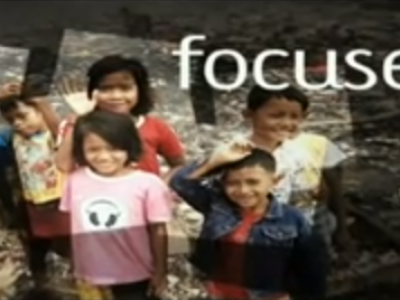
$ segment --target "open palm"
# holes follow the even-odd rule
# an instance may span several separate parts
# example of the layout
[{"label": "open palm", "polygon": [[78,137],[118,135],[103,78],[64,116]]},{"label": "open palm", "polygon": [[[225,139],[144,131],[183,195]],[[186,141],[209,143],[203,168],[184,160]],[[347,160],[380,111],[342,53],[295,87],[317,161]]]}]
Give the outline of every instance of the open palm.
[{"label": "open palm", "polygon": [[235,162],[240,160],[244,158],[249,155],[254,147],[252,143],[243,139],[244,140],[235,140],[229,143],[216,148],[211,157],[210,162],[214,165],[221,165]]},{"label": "open palm", "polygon": [[86,92],[86,88],[85,84],[82,80],[69,78],[62,79],[61,86],[59,91],[64,98],[69,107],[72,109],[74,113],[78,115],[82,115],[91,111],[92,111],[95,105],[95,102],[88,99]]}]

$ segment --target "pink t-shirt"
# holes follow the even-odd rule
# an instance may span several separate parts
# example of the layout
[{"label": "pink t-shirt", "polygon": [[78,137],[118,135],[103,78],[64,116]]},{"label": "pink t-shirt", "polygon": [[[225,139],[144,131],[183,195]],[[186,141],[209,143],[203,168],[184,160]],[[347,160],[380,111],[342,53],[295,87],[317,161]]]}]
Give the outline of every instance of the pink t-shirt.
[{"label": "pink t-shirt", "polygon": [[166,184],[158,176],[142,171],[134,171],[130,174],[116,178],[103,177],[96,174],[87,168],[81,168],[69,176],[64,195],[61,201],[60,210],[71,212],[72,226],[73,261],[75,276],[96,285],[110,285],[136,282],[150,278],[153,270],[153,264],[148,232],[146,226],[151,223],[164,223],[169,221],[171,217],[171,194]]}]

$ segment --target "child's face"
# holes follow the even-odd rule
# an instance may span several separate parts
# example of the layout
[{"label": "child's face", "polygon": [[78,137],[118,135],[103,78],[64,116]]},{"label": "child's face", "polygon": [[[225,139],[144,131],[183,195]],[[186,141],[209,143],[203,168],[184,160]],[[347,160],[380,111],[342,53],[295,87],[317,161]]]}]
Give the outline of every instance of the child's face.
[{"label": "child's face", "polygon": [[85,159],[90,166],[98,173],[105,176],[110,176],[119,175],[125,168],[128,157],[127,152],[114,148],[98,135],[90,133],[84,138],[83,147]]},{"label": "child's face", "polygon": [[259,208],[265,208],[267,196],[276,184],[276,179],[273,173],[266,170],[260,166],[251,166],[228,171],[224,178],[223,184],[225,192],[229,199],[241,208],[245,209],[256,210]]},{"label": "child's face", "polygon": [[26,137],[29,137],[39,132],[45,128],[45,123],[43,117],[39,111],[33,106],[18,102],[16,109],[11,110],[3,115],[5,119],[13,128],[16,132]]},{"label": "child's face", "polygon": [[92,97],[96,102],[98,107],[102,109],[119,113],[129,113],[133,107],[137,104],[138,100],[138,88],[135,80],[129,72],[121,71],[105,76],[101,81],[98,88],[94,92]]},{"label": "child's face", "polygon": [[253,132],[256,132],[272,141],[280,143],[289,138],[293,137],[298,133],[301,123],[304,119],[305,113],[300,103],[294,101],[290,101],[286,99],[278,98],[280,99],[272,99],[255,111],[246,111],[244,114],[245,118],[252,122]]}]

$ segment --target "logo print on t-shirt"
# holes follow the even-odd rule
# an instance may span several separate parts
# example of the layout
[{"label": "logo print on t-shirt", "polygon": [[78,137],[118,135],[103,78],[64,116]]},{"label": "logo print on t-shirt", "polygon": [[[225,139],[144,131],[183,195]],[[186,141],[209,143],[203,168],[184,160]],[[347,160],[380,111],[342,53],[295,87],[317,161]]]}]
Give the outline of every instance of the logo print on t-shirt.
[{"label": "logo print on t-shirt", "polygon": [[124,207],[117,201],[111,199],[101,198],[96,198],[85,202],[82,208],[82,216],[83,226],[88,230],[96,230],[106,231],[121,228],[126,226],[126,222],[125,211]]}]

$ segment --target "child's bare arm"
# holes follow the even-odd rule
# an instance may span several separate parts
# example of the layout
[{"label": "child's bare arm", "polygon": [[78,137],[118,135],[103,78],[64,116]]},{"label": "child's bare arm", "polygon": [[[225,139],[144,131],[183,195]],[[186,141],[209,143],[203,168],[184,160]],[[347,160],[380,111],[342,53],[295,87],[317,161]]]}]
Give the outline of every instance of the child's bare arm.
[{"label": "child's bare arm", "polygon": [[44,119],[52,134],[56,137],[60,123],[60,119],[59,117],[47,99],[43,97],[36,97],[32,99],[35,103],[37,108],[42,114]]},{"label": "child's bare arm", "polygon": [[84,81],[66,78],[61,83],[61,87],[59,92],[63,95],[65,101],[70,107],[74,113],[74,115],[67,122],[68,129],[66,133],[62,138],[62,140],[58,147],[55,158],[56,164],[60,171],[67,173],[73,171],[76,165],[72,156],[73,140],[73,131],[74,121],[77,116],[83,115],[95,109],[95,101],[91,101],[87,96],[85,92],[86,87]]},{"label": "child's bare arm", "polygon": [[165,223],[154,223],[149,225],[150,244],[153,257],[154,265],[154,272],[151,279],[148,292],[149,296],[154,296],[157,298],[162,298],[164,291],[167,286],[167,266],[168,248],[168,244],[167,227]]},{"label": "child's bare arm", "polygon": [[343,170],[341,166],[337,166],[337,167],[329,169],[325,169],[323,172],[323,176],[326,187],[326,198],[329,208],[333,212],[337,219],[337,228],[335,237],[339,247],[343,249],[352,250],[352,245],[351,240],[346,220],[348,215],[348,204],[346,199],[343,195],[342,186],[342,172]]},{"label": "child's bare arm", "polygon": [[155,273],[161,276],[165,276],[167,272],[167,264],[168,248],[167,227],[165,223],[155,223],[149,225],[150,242],[154,261]]},{"label": "child's bare arm", "polygon": [[164,180],[164,181],[168,183],[171,179],[174,174],[185,164],[185,158],[183,157],[179,157],[181,158],[173,159],[166,159],[169,167],[171,168],[166,172],[166,173],[162,175],[162,177]]},{"label": "child's bare arm", "polygon": [[67,125],[65,126],[67,126],[65,135],[62,140],[61,143],[58,148],[55,155],[55,161],[57,168],[61,171],[65,173],[68,173],[72,171],[75,167],[75,162],[72,156],[73,140],[73,124],[71,123]]},{"label": "child's bare arm", "polygon": [[325,193],[324,197],[330,209],[334,214],[337,220],[337,228],[334,237],[338,246],[347,252],[353,250],[353,244],[349,233],[347,224],[348,206],[347,200],[343,194],[343,171],[347,157],[347,155],[335,144],[328,139],[326,149],[324,167],[322,171],[322,180],[325,187]]},{"label": "child's bare arm", "polygon": [[347,206],[342,195],[342,183],[341,185],[342,177],[342,168],[338,166],[334,168],[328,169],[323,170],[323,182],[325,183],[326,187],[325,197],[327,201],[329,207],[335,214],[338,219],[338,225],[339,229],[343,229],[345,227],[346,207]]}]

